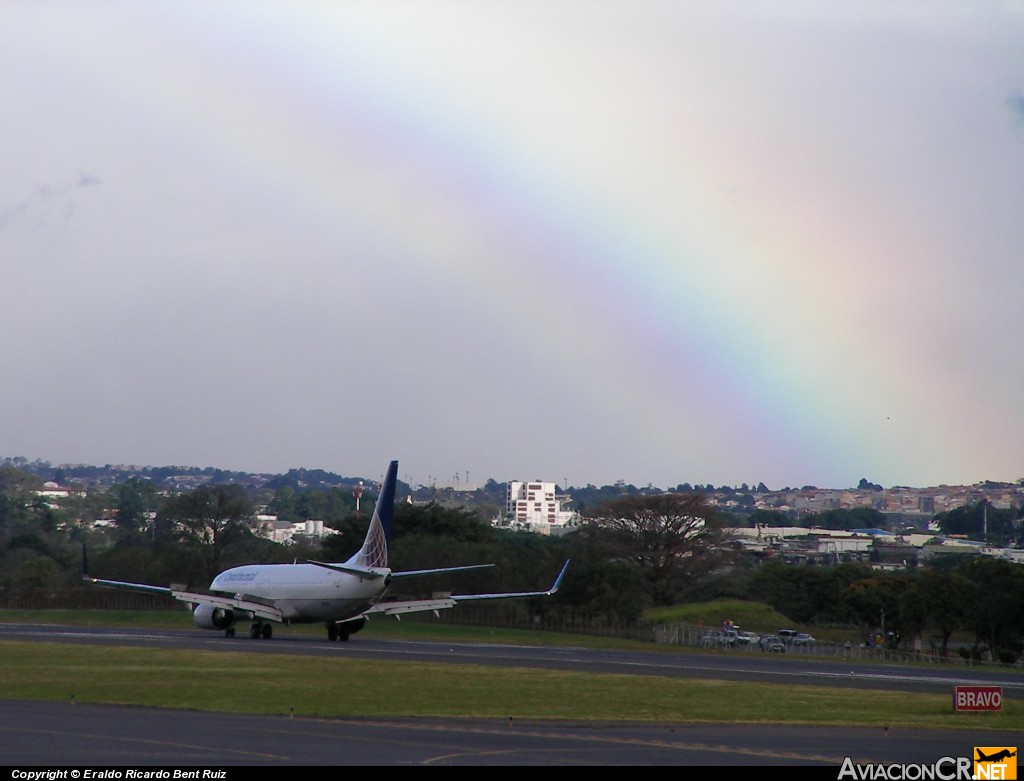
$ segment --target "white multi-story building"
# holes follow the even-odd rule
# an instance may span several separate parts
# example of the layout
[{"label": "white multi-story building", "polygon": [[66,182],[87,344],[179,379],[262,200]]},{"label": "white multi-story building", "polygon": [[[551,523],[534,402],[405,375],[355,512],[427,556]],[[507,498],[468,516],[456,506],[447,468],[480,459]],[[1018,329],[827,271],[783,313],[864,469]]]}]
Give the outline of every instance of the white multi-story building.
[{"label": "white multi-story building", "polygon": [[299,538],[316,539],[321,539],[326,536],[339,533],[335,530],[325,526],[322,520],[309,520],[292,523],[287,521],[280,521],[276,515],[257,514],[256,518],[257,528],[257,534],[274,542],[284,544],[295,544]]},{"label": "white multi-story building", "polygon": [[576,525],[579,514],[562,506],[572,501],[568,496],[557,496],[555,483],[535,481],[530,482],[510,481],[507,486],[506,521],[509,525],[528,530],[548,534]]}]

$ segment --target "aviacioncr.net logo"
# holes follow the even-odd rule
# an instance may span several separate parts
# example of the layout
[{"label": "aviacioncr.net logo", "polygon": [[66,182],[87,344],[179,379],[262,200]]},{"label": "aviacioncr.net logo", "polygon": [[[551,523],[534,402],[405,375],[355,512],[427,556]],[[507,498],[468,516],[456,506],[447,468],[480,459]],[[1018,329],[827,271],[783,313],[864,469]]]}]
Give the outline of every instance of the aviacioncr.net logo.
[{"label": "aviacioncr.net logo", "polygon": [[972,760],[966,757],[944,757],[931,764],[908,764],[894,763],[856,764],[847,756],[844,760],[838,776],[839,781],[847,779],[854,781],[967,781],[971,779]]},{"label": "aviacioncr.net logo", "polygon": [[974,747],[973,770],[972,779],[979,780],[995,779],[999,781],[1014,781],[1017,777],[1017,747]]}]

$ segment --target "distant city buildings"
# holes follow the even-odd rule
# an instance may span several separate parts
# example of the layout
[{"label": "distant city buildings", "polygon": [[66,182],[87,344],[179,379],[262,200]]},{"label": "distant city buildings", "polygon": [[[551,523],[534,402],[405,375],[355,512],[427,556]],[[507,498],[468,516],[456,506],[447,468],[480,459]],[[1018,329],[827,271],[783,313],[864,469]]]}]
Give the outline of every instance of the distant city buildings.
[{"label": "distant city buildings", "polygon": [[[981,483],[968,486],[944,486],[924,488],[896,487],[885,489],[827,489],[809,488],[762,492],[752,492],[745,495],[752,499],[754,509],[791,513],[796,516],[821,513],[830,510],[851,510],[860,507],[867,507],[891,516],[898,516],[905,521],[923,520],[925,525],[935,514],[978,503],[984,500],[997,509],[1007,509],[1024,505],[1024,486],[998,483]],[[713,504],[725,510],[741,510],[744,505],[738,494],[717,492],[710,497]]]},{"label": "distant city buildings", "polygon": [[[933,522],[936,515],[983,502],[998,510],[1024,507],[1024,481],[1005,483],[986,481],[971,485],[918,488],[898,486],[886,488],[862,480],[858,488],[838,489],[800,488],[769,492],[762,483],[758,488],[696,487],[711,505],[742,518],[758,510],[785,515],[793,527],[762,526],[737,530],[737,544],[751,554],[797,562],[826,563],[851,559],[871,562],[874,566],[895,567],[927,564],[935,558],[959,554],[996,556],[1024,563],[1024,551],[994,547],[981,542],[943,536]],[[469,482],[469,473],[453,475],[451,482],[433,483],[418,501],[443,501],[449,505],[486,508],[496,527],[543,534],[562,534],[579,526],[580,516],[569,493],[558,494],[555,482],[514,480],[504,484],[489,480],[483,486]],[[159,480],[164,491],[188,491],[211,482],[238,482],[251,490],[259,490],[279,476],[174,466],[157,468],[122,465],[98,467],[65,464],[55,469],[47,463],[3,458],[0,466],[11,466],[49,478],[36,494],[54,510],[65,503],[134,477]],[[320,539],[334,532],[321,521],[286,522],[268,514],[253,517],[254,532],[281,544]],[[804,516],[861,508],[874,510],[884,515],[883,530],[830,531],[798,525]],[[355,479],[326,473],[295,470],[299,488],[350,486]],[[94,518],[77,521],[93,528],[115,527],[112,508],[94,509]],[[661,489],[649,485],[640,489],[623,484],[615,486],[614,493],[662,493]],[[503,514],[500,505],[502,487],[505,491]],[[581,497],[589,504],[597,500]]]},{"label": "distant city buildings", "polygon": [[896,570],[928,565],[945,556],[988,556],[1024,564],[1024,550],[998,547],[981,542],[944,536],[935,528],[925,532],[894,533],[875,529],[866,529],[849,531],[795,527],[761,527],[731,529],[735,543],[743,552],[765,559],[775,559],[792,564],[813,564],[826,565],[852,561],[862,562],[877,569]]}]

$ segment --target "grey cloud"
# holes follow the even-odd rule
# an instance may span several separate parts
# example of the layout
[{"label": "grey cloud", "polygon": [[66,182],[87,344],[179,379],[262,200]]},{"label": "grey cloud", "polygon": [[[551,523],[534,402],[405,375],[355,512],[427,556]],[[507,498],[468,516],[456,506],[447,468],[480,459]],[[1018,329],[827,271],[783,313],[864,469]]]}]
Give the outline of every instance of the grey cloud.
[{"label": "grey cloud", "polygon": [[4,228],[21,218],[27,213],[30,205],[28,202],[20,202],[7,207],[0,210],[0,229]]},{"label": "grey cloud", "polygon": [[79,173],[77,184],[80,187],[94,186],[100,184],[101,180],[89,172],[81,171]]},{"label": "grey cloud", "polygon": [[1018,92],[1009,96],[1006,101],[1007,105],[1014,114],[1020,119],[1024,120],[1024,93]]},{"label": "grey cloud", "polygon": [[74,206],[69,199],[75,189],[100,185],[102,180],[87,171],[79,171],[74,183],[60,185],[42,184],[37,187],[32,197],[0,209],[0,229],[5,228],[34,214],[49,206],[61,205],[60,215],[66,220],[73,214]]}]

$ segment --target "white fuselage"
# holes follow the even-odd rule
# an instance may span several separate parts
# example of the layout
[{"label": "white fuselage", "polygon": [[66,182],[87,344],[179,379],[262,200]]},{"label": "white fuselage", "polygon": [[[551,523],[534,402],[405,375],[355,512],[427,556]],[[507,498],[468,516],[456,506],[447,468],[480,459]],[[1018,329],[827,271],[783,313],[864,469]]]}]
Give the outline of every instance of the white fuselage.
[{"label": "white fuselage", "polygon": [[247,565],[226,570],[217,576],[210,585],[210,590],[245,597],[256,597],[271,601],[280,609],[286,621],[299,623],[337,621],[357,617],[379,600],[387,590],[390,570],[384,569],[376,570],[384,577],[365,577],[316,565],[314,564],[282,564]]}]

